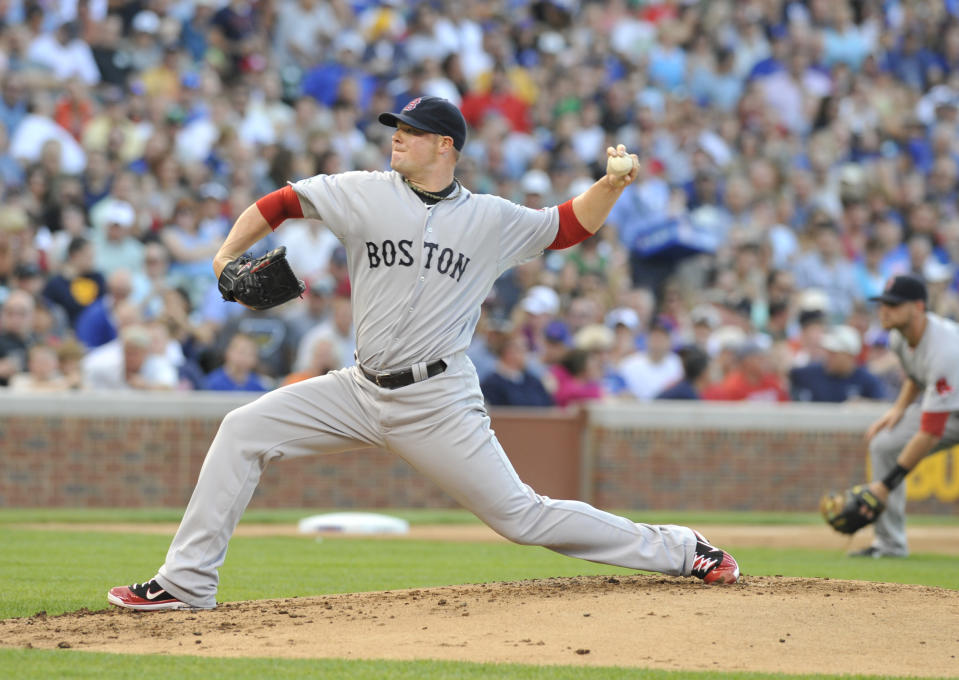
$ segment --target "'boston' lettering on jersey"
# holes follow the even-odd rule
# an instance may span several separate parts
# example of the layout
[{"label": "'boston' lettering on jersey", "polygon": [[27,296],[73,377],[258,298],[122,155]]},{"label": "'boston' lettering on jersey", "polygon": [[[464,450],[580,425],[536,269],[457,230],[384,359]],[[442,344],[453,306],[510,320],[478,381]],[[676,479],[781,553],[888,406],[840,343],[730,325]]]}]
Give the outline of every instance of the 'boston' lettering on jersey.
[{"label": "'boston' lettering on jersey", "polygon": [[[409,240],[400,240],[397,244],[390,240],[384,240],[380,246],[371,241],[366,241],[366,248],[371,269],[376,268],[381,264],[385,266],[411,266],[414,260],[411,250],[413,242]],[[436,243],[425,242],[423,247],[427,250],[424,266],[425,270],[433,268],[435,254],[435,268],[441,274],[447,275],[459,282],[471,259],[460,253],[455,253],[451,248],[442,248]]]}]

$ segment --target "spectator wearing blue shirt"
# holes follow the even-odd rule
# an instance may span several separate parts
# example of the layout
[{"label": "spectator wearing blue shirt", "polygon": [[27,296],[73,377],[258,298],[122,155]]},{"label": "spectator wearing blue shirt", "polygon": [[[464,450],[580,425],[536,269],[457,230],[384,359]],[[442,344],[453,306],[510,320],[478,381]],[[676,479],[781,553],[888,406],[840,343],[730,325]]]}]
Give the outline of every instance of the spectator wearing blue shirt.
[{"label": "spectator wearing blue shirt", "polygon": [[701,348],[695,345],[690,345],[677,351],[682,362],[684,374],[683,378],[658,394],[655,398],[659,400],[701,400],[701,389],[708,380],[709,354]]},{"label": "spectator wearing blue shirt", "polygon": [[861,339],[857,330],[849,326],[841,325],[834,328],[823,337],[822,346],[826,353],[825,361],[812,363],[802,367],[795,368],[790,371],[790,386],[791,396],[794,401],[829,402],[835,403],[859,399],[881,400],[887,398],[882,382],[857,362],[861,349]]},{"label": "spectator wearing blue shirt", "polygon": [[71,327],[75,325],[82,311],[106,293],[106,284],[103,275],[94,269],[94,251],[91,242],[82,237],[74,237],[67,246],[67,259],[58,272],[49,278],[42,291],[43,298],[53,304],[60,306],[68,317]]},{"label": "spectator wearing blue shirt", "polygon": [[676,30],[671,23],[665,22],[660,25],[658,39],[650,48],[648,55],[647,73],[653,84],[668,91],[675,91],[683,85],[686,72],[687,53],[678,43],[678,38]]},{"label": "spectator wearing blue shirt", "polygon": [[7,72],[0,84],[0,124],[6,128],[7,134],[11,137],[28,113],[28,97],[23,75],[13,70]]},{"label": "spectator wearing blue shirt", "polygon": [[919,91],[923,91],[927,88],[929,76],[937,66],[935,53],[924,46],[923,34],[917,29],[913,28],[906,31],[897,47],[887,52],[882,66],[893,74],[897,79],[910,88]]},{"label": "spectator wearing blue shirt", "polygon": [[[788,28],[782,24],[768,28],[769,38],[769,54],[755,63],[747,75],[746,80],[749,81],[762,78],[784,70],[789,55],[795,47],[789,36]],[[726,48],[732,53],[732,49]]]},{"label": "spectator wearing blue shirt", "polygon": [[261,379],[255,372],[258,361],[258,349],[255,341],[251,336],[241,333],[236,333],[231,339],[226,348],[224,356],[224,364],[210,373],[205,380],[203,388],[207,390],[226,391],[257,391],[262,392],[268,389]]},{"label": "spectator wearing blue shirt", "polygon": [[883,255],[883,244],[876,236],[870,236],[865,243],[863,258],[855,264],[856,277],[860,295],[864,300],[882,294],[885,279],[881,266]]},{"label": "spectator wearing blue shirt", "polygon": [[99,347],[117,338],[120,326],[132,324],[139,316],[137,309],[128,302],[133,288],[131,273],[125,269],[118,269],[107,278],[106,285],[107,293],[83,309],[78,316],[74,329],[77,338],[87,348]]},{"label": "spectator wearing blue shirt", "polygon": [[354,32],[347,31],[340,34],[334,42],[333,49],[334,57],[315,66],[304,74],[301,84],[302,94],[310,96],[328,107],[332,107],[333,103],[344,94],[339,87],[344,80],[351,79],[356,80],[358,101],[354,102],[362,111],[369,107],[376,85],[376,78],[364,69],[363,57],[366,47],[362,37]]},{"label": "spectator wearing blue shirt", "polygon": [[495,369],[481,384],[481,389],[487,402],[492,406],[513,406],[544,407],[553,405],[553,399],[546,390],[542,382],[526,368],[527,358],[526,341],[520,333],[507,336],[495,349],[498,359]]},{"label": "spectator wearing blue shirt", "polygon": [[854,303],[861,295],[854,266],[844,255],[837,225],[827,218],[821,218],[814,223],[814,249],[798,259],[794,266],[794,272],[797,288],[817,288],[828,294],[830,316],[837,320],[844,319],[851,311]]}]

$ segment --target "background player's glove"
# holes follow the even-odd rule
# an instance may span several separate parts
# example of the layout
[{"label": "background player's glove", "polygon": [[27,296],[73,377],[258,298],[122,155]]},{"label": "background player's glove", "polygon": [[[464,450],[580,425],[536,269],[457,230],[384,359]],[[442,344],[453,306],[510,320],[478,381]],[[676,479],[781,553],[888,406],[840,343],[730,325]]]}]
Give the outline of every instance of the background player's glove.
[{"label": "background player's glove", "polygon": [[255,310],[265,310],[284,303],[296,297],[300,297],[305,290],[305,284],[296,277],[285,256],[286,246],[281,246],[254,260],[246,255],[237,258],[229,262],[222,270],[218,280],[218,287],[224,299],[228,301],[237,301]]},{"label": "background player's glove", "polygon": [[861,484],[853,487],[841,493],[830,493],[823,495],[820,501],[820,510],[826,522],[837,531],[844,534],[853,534],[861,528],[874,522],[885,508],[884,503],[871,492],[866,484]]}]

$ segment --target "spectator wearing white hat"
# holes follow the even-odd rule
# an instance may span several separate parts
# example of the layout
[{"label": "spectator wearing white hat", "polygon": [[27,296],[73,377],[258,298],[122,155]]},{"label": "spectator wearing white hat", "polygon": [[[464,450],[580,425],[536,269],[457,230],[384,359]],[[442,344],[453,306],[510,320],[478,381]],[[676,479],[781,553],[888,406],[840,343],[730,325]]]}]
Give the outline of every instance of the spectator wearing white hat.
[{"label": "spectator wearing white hat", "polygon": [[639,316],[635,310],[629,307],[617,307],[608,312],[605,318],[605,324],[613,330],[613,340],[609,358],[614,365],[618,365],[625,357],[637,351],[637,335],[641,329],[641,322]]},{"label": "spectator wearing white hat", "polygon": [[136,220],[135,210],[128,202],[113,199],[102,213],[102,222],[99,228],[94,228],[91,240],[93,244],[95,264],[96,268],[106,276],[120,269],[137,272],[142,269],[144,258],[143,243],[135,237],[133,228]]},{"label": "spectator wearing white hat", "polygon": [[[598,361],[601,373],[601,378],[600,382],[603,395],[614,396],[628,395],[627,384],[618,370],[618,356],[616,352],[617,331],[610,328],[608,324],[595,323],[584,326],[573,335],[573,348],[588,352],[596,357],[590,357],[591,362]],[[622,328],[622,324],[617,324],[616,329]]]},{"label": "spectator wearing white hat", "polygon": [[147,8],[134,15],[131,25],[132,33],[131,48],[128,53],[131,67],[135,73],[140,73],[157,65],[162,59],[163,51],[160,45],[159,36],[161,25],[161,19],[157,13]]},{"label": "spectator wearing white hat", "polygon": [[520,185],[522,193],[521,203],[527,207],[535,209],[539,209],[549,204],[552,196],[552,184],[548,174],[542,170],[536,169],[530,169],[522,177],[520,181]]},{"label": "spectator wearing white hat", "polygon": [[955,264],[944,264],[933,258],[923,267],[923,277],[927,285],[929,296],[929,310],[943,317],[955,319],[959,318],[959,295],[954,284],[957,280]]},{"label": "spectator wearing white hat", "polygon": [[862,399],[882,400],[887,396],[882,382],[859,363],[858,358],[862,349],[862,342],[858,331],[850,326],[840,325],[830,330],[823,338],[822,345],[826,353],[825,359],[792,369],[789,374],[791,398],[796,401],[829,402],[834,403]]},{"label": "spectator wearing white hat", "polygon": [[522,326],[523,330],[532,349],[536,350],[541,344],[542,333],[548,323],[554,319],[560,310],[560,299],[558,294],[553,288],[543,285],[537,285],[530,288],[517,306],[519,312],[518,316],[520,321],[517,325]]}]

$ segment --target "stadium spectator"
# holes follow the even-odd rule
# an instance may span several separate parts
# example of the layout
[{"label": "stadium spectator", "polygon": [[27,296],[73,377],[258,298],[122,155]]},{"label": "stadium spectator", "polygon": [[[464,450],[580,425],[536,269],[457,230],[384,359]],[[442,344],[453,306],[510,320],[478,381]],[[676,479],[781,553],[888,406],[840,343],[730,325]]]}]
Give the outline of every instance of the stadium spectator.
[{"label": "stadium spectator", "polygon": [[134,208],[130,204],[123,201],[111,200],[102,214],[102,226],[94,227],[91,239],[94,250],[94,261],[96,269],[107,277],[119,269],[140,272],[144,264],[144,245],[134,234],[133,229],[136,219]]},{"label": "stadium spectator", "polygon": [[355,363],[355,332],[353,328],[352,309],[349,294],[349,286],[341,283],[333,292],[329,316],[322,322],[314,326],[299,339],[295,349],[296,353],[293,365],[295,371],[304,371],[313,352],[312,345],[319,339],[329,339],[335,344],[337,361],[342,366],[348,366]]},{"label": "stadium spectator", "polygon": [[49,278],[43,290],[43,297],[63,309],[71,326],[75,326],[77,320],[83,310],[106,293],[106,284],[102,273],[94,269],[94,250],[91,242],[82,237],[73,237],[67,248],[67,259],[56,273]]},{"label": "stadium spectator", "polygon": [[806,289],[815,288],[825,292],[828,299],[828,311],[831,319],[842,320],[851,310],[853,304],[861,295],[853,265],[844,255],[837,225],[829,219],[822,219],[813,225],[814,248],[797,261],[794,271],[797,287]]},{"label": "stadium spectator", "polygon": [[598,353],[571,347],[560,362],[549,368],[555,388],[552,396],[557,406],[565,407],[591,401],[603,399],[605,395],[602,384],[603,370],[601,359]]},{"label": "stadium spectator", "polygon": [[861,399],[880,400],[887,398],[887,394],[881,381],[858,362],[862,349],[859,331],[847,325],[840,325],[828,331],[821,342],[826,354],[825,360],[794,368],[789,373],[790,391],[793,401],[832,402],[842,402]]},{"label": "stadium spectator", "polygon": [[337,353],[337,346],[330,338],[319,338],[312,344],[312,352],[309,362],[303,371],[290,373],[283,379],[281,385],[286,385],[326,374],[341,367]]},{"label": "stadium spectator", "polygon": [[209,374],[203,384],[203,389],[219,391],[267,391],[267,386],[256,372],[256,368],[259,362],[257,341],[252,337],[243,333],[237,333],[230,340],[225,349],[223,364]]},{"label": "stadium spectator", "polygon": [[485,400],[492,406],[534,406],[543,407],[553,405],[553,400],[540,380],[527,369],[527,351],[525,339],[519,334],[511,334],[503,339],[495,349],[497,360],[494,371],[483,380],[481,387]]},{"label": "stadium spectator", "polygon": [[771,358],[768,351],[761,343],[748,338],[735,349],[736,365],[722,380],[703,389],[701,395],[704,400],[780,402],[790,400],[782,379],[772,366]]},{"label": "stadium spectator", "polygon": [[671,385],[656,395],[656,400],[699,400],[703,389],[709,382],[709,355],[701,348],[695,345],[690,345],[680,349],[677,353],[682,363],[683,369],[683,378]]},{"label": "stadium spectator", "polygon": [[[466,353],[476,370],[481,383],[488,376],[492,374],[498,361],[494,348],[498,347],[513,332],[514,327],[511,321],[491,315],[489,305],[483,305],[480,318],[477,324],[477,329]],[[561,352],[565,352],[565,343]]]},{"label": "stadium spectator", "polygon": [[92,390],[121,390],[125,389],[148,390],[168,390],[177,387],[178,378],[176,369],[166,356],[155,351],[153,338],[148,327],[142,324],[131,324],[122,329],[118,338],[90,351],[82,358],[82,388]]},{"label": "stadium spectator", "polygon": [[56,348],[45,344],[37,344],[31,346],[28,351],[26,371],[15,374],[10,379],[9,387],[12,391],[21,392],[40,392],[63,391],[79,387],[79,376],[75,374],[71,376],[61,374],[59,356]]},{"label": "stadium spectator", "polygon": [[133,287],[132,278],[129,271],[125,269],[117,269],[106,278],[106,293],[88,306],[79,314],[75,327],[76,338],[88,348],[98,347],[115,339],[122,327],[140,320],[139,310],[132,304],[130,299]]},{"label": "stadium spectator", "polygon": [[[510,320],[526,334],[531,372],[557,361],[545,327],[559,318],[575,330],[626,307],[640,319],[636,327],[613,324],[618,355],[646,348],[649,320],[660,314],[675,325],[672,342],[704,346],[712,357],[708,373],[723,377],[735,356],[727,340],[717,352],[717,330],[772,337],[771,357],[797,367],[826,360],[819,343],[827,325],[858,325],[859,304],[892,275],[909,271],[926,276],[933,306],[943,316],[959,316],[959,237],[957,164],[959,13],[951,3],[929,3],[922,18],[900,3],[770,3],[757,13],[749,3],[520,3],[509,16],[493,13],[483,3],[416,5],[283,0],[270,10],[242,0],[114,6],[97,2],[75,17],[34,4],[13,3],[14,20],[0,27],[0,302],[12,289],[40,290],[60,307],[37,306],[34,321],[45,342],[63,342],[80,310],[101,295],[104,275],[123,264],[133,274],[134,296],[146,319],[165,318],[163,298],[168,287],[191,278],[189,322],[177,322],[177,337],[202,337],[197,346],[222,348],[239,327],[257,334],[278,378],[288,373],[291,348],[323,314],[301,312],[306,302],[255,315],[222,302],[210,275],[209,256],[185,257],[207,231],[221,235],[251,197],[315,172],[388,168],[389,140],[374,116],[420,94],[440,94],[462,104],[473,124],[456,174],[470,191],[498,193],[536,208],[561,202],[603,170],[596,164],[607,144],[621,142],[641,151],[640,177],[614,207],[603,236],[513,270],[496,282],[484,313]],[[286,244],[295,269],[306,281],[329,275],[339,287],[349,285],[343,251],[321,223],[286,224],[263,245]],[[107,213],[120,201],[132,207],[135,217],[113,255],[101,261]],[[77,239],[93,240],[98,259],[79,270],[66,253]],[[865,327],[867,354],[882,363],[881,339]],[[134,267],[125,256],[140,245],[145,263]],[[157,242],[165,243],[175,263],[162,263]]]},{"label": "stadium spectator", "polygon": [[176,285],[184,287],[190,294],[192,303],[197,304],[210,286],[216,282],[209,264],[223,237],[223,233],[219,231],[217,225],[206,223],[201,225],[195,203],[188,199],[182,199],[176,206],[173,212],[172,221],[161,230],[160,235],[161,241],[171,255],[170,275]]},{"label": "stadium spectator", "polygon": [[671,327],[664,319],[656,319],[648,330],[645,351],[633,353],[622,360],[617,369],[624,381],[628,393],[642,401],[651,400],[663,390],[682,378],[683,370],[681,359],[672,351]]},{"label": "stadium spectator", "polygon": [[0,386],[8,385],[10,379],[14,374],[24,371],[27,366],[27,354],[30,346],[35,344],[34,319],[35,301],[28,292],[15,290],[10,293],[0,308]]}]

